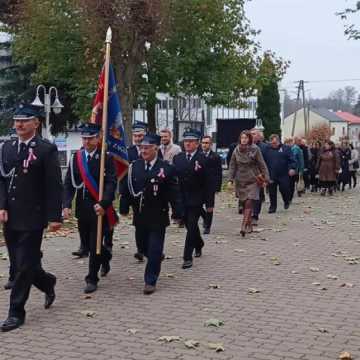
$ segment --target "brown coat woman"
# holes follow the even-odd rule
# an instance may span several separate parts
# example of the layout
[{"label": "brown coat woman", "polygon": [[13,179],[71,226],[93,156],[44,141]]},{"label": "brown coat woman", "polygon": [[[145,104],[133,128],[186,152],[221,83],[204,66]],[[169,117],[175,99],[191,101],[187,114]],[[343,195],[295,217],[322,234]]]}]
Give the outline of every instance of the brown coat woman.
[{"label": "brown coat woman", "polygon": [[252,230],[251,220],[253,208],[253,200],[259,200],[260,186],[264,185],[269,180],[269,176],[267,167],[262,156],[260,148],[252,144],[252,137],[249,131],[245,131],[240,134],[239,142],[232,155],[229,167],[229,181],[231,184],[235,183],[235,190],[236,196],[240,201],[244,203],[244,215],[241,230],[241,234],[244,236],[246,232],[251,232]]},{"label": "brown coat woman", "polygon": [[317,164],[317,170],[318,168],[320,187],[321,185],[322,189],[321,195],[323,196],[326,194],[326,190],[328,190],[330,196],[333,192],[333,187],[335,186],[337,177],[340,167],[340,162],[339,157],[335,149],[335,144],[331,141],[326,141],[323,148],[320,153]]}]

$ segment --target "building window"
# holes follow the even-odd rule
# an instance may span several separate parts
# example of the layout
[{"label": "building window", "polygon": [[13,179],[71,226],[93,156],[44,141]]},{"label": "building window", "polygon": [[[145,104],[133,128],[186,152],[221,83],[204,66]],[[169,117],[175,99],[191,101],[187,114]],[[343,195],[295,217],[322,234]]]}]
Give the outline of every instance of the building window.
[{"label": "building window", "polygon": [[333,127],[332,130],[332,135],[335,135],[335,127]]},{"label": "building window", "polygon": [[342,134],[344,137],[345,133],[345,127],[343,127],[342,130]]}]

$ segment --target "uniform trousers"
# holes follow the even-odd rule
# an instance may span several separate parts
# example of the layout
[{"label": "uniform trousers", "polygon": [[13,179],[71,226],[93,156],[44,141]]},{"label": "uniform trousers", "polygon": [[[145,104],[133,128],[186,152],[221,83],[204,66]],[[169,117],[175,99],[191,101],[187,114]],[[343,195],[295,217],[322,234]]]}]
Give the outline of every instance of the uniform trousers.
[{"label": "uniform trousers", "polygon": [[268,186],[269,190],[270,205],[270,209],[275,210],[277,209],[277,192],[278,186],[284,202],[284,204],[289,204],[290,198],[290,182],[289,175],[288,177],[287,175],[283,177],[275,180]]},{"label": "uniform trousers", "polygon": [[200,234],[200,230],[198,224],[201,213],[202,206],[197,206],[185,207],[185,224],[187,231],[186,237],[183,257],[184,261],[192,261],[192,257],[194,250],[200,251],[204,245],[203,239]]},{"label": "uniform trousers", "polygon": [[155,286],[159,276],[161,269],[162,256],[164,247],[165,234],[166,228],[164,227],[154,228],[143,225],[136,226],[136,231],[137,235],[143,246],[143,253],[147,258],[147,262],[145,270],[144,277],[145,284]]},{"label": "uniform trousers", "polygon": [[[84,243],[88,244],[90,253],[89,260],[89,267],[88,274],[85,278],[85,281],[93,284],[97,284],[99,280],[98,273],[102,264],[105,264],[111,260],[112,256],[111,252],[105,247],[103,243],[104,235],[106,232],[107,223],[103,224],[103,236],[101,250],[101,254],[99,255],[96,254],[97,233],[97,217],[93,216],[85,219],[79,217],[79,223],[81,223],[81,229],[84,231],[79,235],[84,237]],[[106,222],[106,219],[104,218],[103,222]]]},{"label": "uniform trousers", "polygon": [[265,195],[264,188],[260,188],[259,195],[259,200],[254,200],[253,203],[254,203],[253,210],[253,217],[255,220],[259,220],[259,216],[261,212],[262,207],[262,203],[265,202]]},{"label": "uniform trousers", "polygon": [[45,293],[50,293],[56,281],[55,276],[44,271],[41,265],[41,246],[43,233],[43,229],[32,231],[18,231],[10,229],[5,226],[4,230],[4,234],[11,258],[15,268],[15,276],[13,288],[11,289],[9,316],[21,318],[25,318],[25,305],[30,293],[31,286],[34,285],[41,291]]}]

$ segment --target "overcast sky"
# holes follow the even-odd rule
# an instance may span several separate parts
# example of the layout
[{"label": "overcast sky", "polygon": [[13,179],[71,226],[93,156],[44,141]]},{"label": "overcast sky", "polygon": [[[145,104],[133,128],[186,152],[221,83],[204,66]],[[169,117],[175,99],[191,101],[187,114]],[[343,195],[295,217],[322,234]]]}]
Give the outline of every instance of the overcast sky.
[{"label": "overcast sky", "polygon": [[[353,0],[253,0],[246,5],[247,15],[255,29],[259,29],[263,32],[258,36],[264,50],[269,49],[273,50],[279,55],[291,61],[291,66],[282,84],[284,88],[293,91],[296,85],[292,82],[299,80],[324,80],[347,79],[360,79],[360,41],[349,41],[344,35],[343,21],[334,14],[352,4]],[[312,97],[320,97],[327,96],[330,91],[353,84],[360,92],[360,81],[347,82],[312,83],[306,84]]]}]

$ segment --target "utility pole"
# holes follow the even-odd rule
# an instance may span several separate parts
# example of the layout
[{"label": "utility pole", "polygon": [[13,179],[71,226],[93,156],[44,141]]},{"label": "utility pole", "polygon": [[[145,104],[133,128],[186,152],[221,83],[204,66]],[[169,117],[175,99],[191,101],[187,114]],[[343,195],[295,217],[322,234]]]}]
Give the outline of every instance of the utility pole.
[{"label": "utility pole", "polygon": [[310,125],[309,122],[307,109],[305,95],[305,82],[304,80],[300,80],[297,89],[296,109],[294,115],[292,126],[292,130],[291,135],[293,137],[295,133],[296,124],[297,116],[297,111],[298,113],[300,103],[302,103],[302,105],[304,113],[304,124],[305,136],[307,136],[310,129],[309,130]]}]

